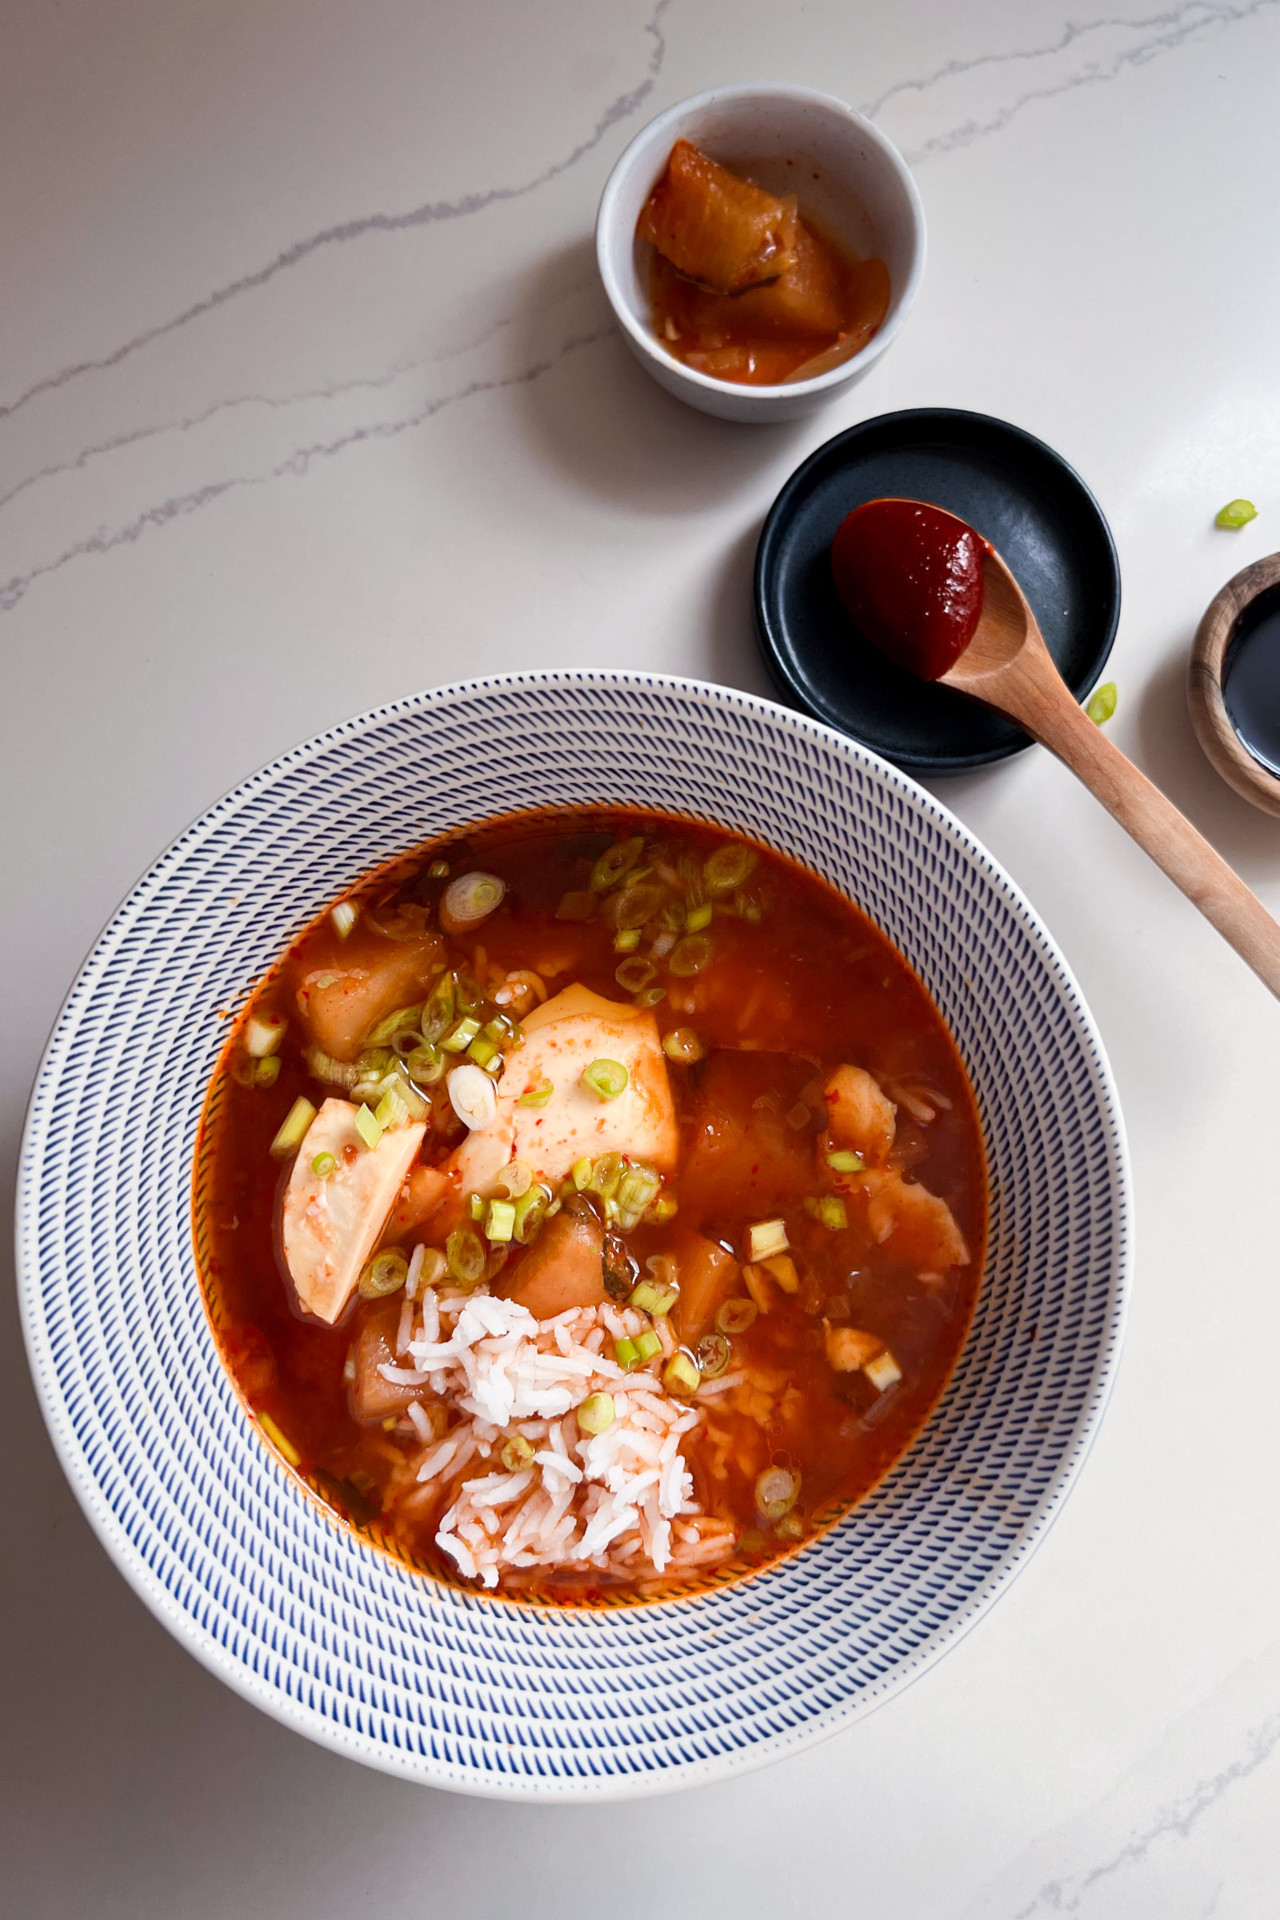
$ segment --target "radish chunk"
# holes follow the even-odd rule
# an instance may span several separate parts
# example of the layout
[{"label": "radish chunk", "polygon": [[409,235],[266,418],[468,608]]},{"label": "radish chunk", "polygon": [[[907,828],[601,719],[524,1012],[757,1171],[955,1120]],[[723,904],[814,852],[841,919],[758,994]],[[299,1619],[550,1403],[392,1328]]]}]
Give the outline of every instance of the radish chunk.
[{"label": "radish chunk", "polygon": [[551,1318],[568,1310],[601,1305],[608,1299],[603,1281],[603,1228],[592,1208],[578,1203],[549,1220],[532,1247],[521,1257],[510,1295],[539,1320]]},{"label": "radish chunk", "polygon": [[423,997],[441,969],[443,949],[438,936],[427,933],[416,939],[392,943],[372,935],[362,941],[354,934],[331,969],[321,966],[304,976],[297,993],[297,1007],[314,1041],[323,1053],[342,1063],[356,1060],[370,1031],[388,1014]]},{"label": "radish chunk", "polygon": [[640,238],[649,241],[680,273],[717,293],[734,294],[778,276],[794,259],[798,215],[796,197],[779,198],[716,163],[683,138],[673,145],[666,169],[642,211],[637,229]]},{"label": "radish chunk", "polygon": [[917,1183],[905,1181],[898,1172],[878,1172],[864,1177],[869,1193],[868,1223],[877,1242],[887,1243],[894,1254],[923,1272],[942,1272],[954,1265],[966,1264],[971,1257],[967,1243],[947,1203]]},{"label": "radish chunk", "polygon": [[348,1101],[327,1098],[309,1128],[295,1160],[283,1200],[281,1230],[285,1263],[302,1310],[331,1325],[339,1319],[357,1285],[362,1268],[375,1247],[425,1135],[422,1123],[385,1131],[374,1148],[365,1147],[355,1121],[360,1109]]},{"label": "radish chunk", "polygon": [[[457,1174],[460,1191],[489,1192],[501,1171],[515,1160],[526,1164],[535,1178],[557,1185],[579,1160],[618,1151],[663,1173],[673,1170],[678,1148],[676,1121],[666,1062],[653,1013],[626,1003],[616,1003],[575,984],[534,1009],[522,1022],[523,1039],[506,1057],[506,1067],[496,1087],[496,1116],[462,1143],[446,1167]],[[582,1080],[585,1071],[603,1059],[626,1068],[627,1082],[618,1096],[604,1100]],[[528,1095],[538,1096],[535,1104],[522,1104]]]},{"label": "radish chunk", "polygon": [[873,1076],[864,1069],[843,1064],[828,1079],[824,1091],[829,1117],[830,1140],[838,1148],[851,1149],[867,1163],[878,1165],[885,1161],[893,1145],[896,1125],[896,1107],[884,1094]]}]

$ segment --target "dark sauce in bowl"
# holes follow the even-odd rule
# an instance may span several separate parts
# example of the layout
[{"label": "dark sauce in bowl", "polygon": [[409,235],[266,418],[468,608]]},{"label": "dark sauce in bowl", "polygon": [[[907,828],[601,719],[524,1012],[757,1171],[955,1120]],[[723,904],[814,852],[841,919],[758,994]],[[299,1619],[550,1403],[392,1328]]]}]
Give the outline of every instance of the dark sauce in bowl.
[{"label": "dark sauce in bowl", "polygon": [[1223,673],[1223,697],[1228,716],[1238,736],[1253,757],[1280,777],[1280,587],[1272,587],[1263,593],[1243,612],[1230,642]]}]

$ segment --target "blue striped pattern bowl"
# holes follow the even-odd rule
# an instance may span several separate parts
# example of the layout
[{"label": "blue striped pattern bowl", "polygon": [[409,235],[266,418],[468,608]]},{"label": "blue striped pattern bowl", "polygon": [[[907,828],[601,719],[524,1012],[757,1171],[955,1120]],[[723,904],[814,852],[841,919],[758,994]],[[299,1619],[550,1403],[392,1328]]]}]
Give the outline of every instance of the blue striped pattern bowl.
[{"label": "blue striped pattern bowl", "polygon": [[[18,1182],[20,1292],[32,1366],[48,1424],[72,1485],[109,1552],[153,1612],[208,1668],[287,1725],[351,1757],[421,1782],[516,1799],[587,1799],[668,1790],[758,1765],[850,1723],[921,1673],[984,1613],[1042,1536],[1082,1463],[1110,1388],[1121,1330],[1129,1207],[1123,1135],[1111,1077],[1090,1016],[1056,947],[1005,873],[949,813],[911,781],[842,735],[764,702],[720,688],[635,672],[525,674],[435,691],[348,722],[282,758],[222,800],[177,841],[131,893],[92,952],[58,1019],[32,1100]],[[265,1446],[225,1374],[205,1314],[192,1246],[191,1167],[202,1100],[230,1008],[305,922],[360,872],[438,832],[517,807],[595,802],[680,809],[758,837],[823,873],[874,918],[918,970],[955,1035],[978,1095],[992,1184],[992,1234],[978,1309],[958,1370],[926,1430],[872,1497],[782,1565],[698,1596],[614,1611],[556,1613],[447,1587],[383,1554],[332,1519]]]}]

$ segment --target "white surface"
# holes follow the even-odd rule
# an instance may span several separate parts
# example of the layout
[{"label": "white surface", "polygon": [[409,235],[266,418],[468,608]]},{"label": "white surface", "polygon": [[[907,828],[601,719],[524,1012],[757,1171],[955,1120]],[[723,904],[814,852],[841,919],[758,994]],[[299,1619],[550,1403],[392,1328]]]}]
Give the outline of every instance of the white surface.
[{"label": "white surface", "polygon": [[[796,420],[823,409],[866,376],[899,333],[918,290],[925,259],[924,218],[914,181],[892,142],[845,101],[793,84],[750,85],[713,89],[675,105],[649,122],[622,153],[606,184],[596,222],[597,257],[605,293],[636,358],[665,390],[716,418],[758,423]],[[891,273],[891,299],[881,328],[859,353],[815,378],[774,387],[749,387],[716,380],[678,361],[657,339],[652,322],[648,284],[652,248],[636,239],[637,222],[675,142],[683,137],[724,163],[751,167],[751,177],[778,193],[789,191],[795,178],[787,169],[800,166],[806,179],[806,210],[858,257],[881,256]]]},{"label": "white surface", "polygon": [[[765,690],[750,631],[749,563],[767,503],[803,454],[853,420],[905,404],[955,404],[998,412],[1048,439],[1083,471],[1113,522],[1125,576],[1115,736],[1280,908],[1280,829],[1221,785],[1198,756],[1182,704],[1186,651],[1201,608],[1231,571],[1280,543],[1277,0],[1129,0],[1127,14],[1068,14],[1061,2],[768,7],[758,0],[616,5],[222,0],[204,9],[9,0],[0,75],[0,627],[4,882],[10,950],[2,1018],[6,1168],[45,1031],[86,946],[139,870],[202,806],[269,756],[328,722],[414,687],[513,664],[622,663],[673,669]],[[1280,1682],[1275,1164],[1280,1008],[1061,770],[1035,753],[940,789],[1024,884],[1074,964],[1112,1052],[1133,1144],[1139,1229],[1138,1279],[1117,1395],[1067,1512],[1007,1598],[933,1674],[848,1735],[756,1777],[643,1808],[526,1811],[425,1794],[354,1768],[273,1726],[199,1670],[143,1611],[91,1541],[39,1428],[5,1288],[5,1895],[24,1916],[468,1914],[545,1916],[618,1915],[833,1912],[874,1920],[1002,1920],[1067,1912],[1091,1920],[1250,1920],[1280,1905]],[[706,85],[765,75],[825,87],[873,114],[915,167],[930,227],[930,266],[908,328],[866,383],[812,421],[750,430],[706,419],[662,395],[625,353],[595,280],[590,223],[607,168],[645,116]],[[1261,513],[1241,535],[1214,532],[1214,509],[1243,492]]]}]

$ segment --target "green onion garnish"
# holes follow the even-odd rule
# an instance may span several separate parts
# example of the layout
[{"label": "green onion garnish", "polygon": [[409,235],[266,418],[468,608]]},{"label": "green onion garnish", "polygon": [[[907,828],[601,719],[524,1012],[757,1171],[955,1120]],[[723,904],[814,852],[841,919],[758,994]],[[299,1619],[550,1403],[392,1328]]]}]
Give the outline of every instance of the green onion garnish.
[{"label": "green onion garnish", "polygon": [[618,1190],[624,1167],[623,1157],[614,1151],[599,1157],[592,1165],[587,1188],[607,1200],[613,1198]]},{"label": "green onion garnish", "polygon": [[282,1066],[279,1056],[273,1055],[255,1060],[253,1076],[254,1084],[260,1087],[271,1087],[278,1078]]},{"label": "green onion garnish", "polygon": [[828,1166],[835,1171],[845,1173],[853,1173],[865,1170],[865,1162],[854,1152],[844,1148],[828,1152],[826,1157]]},{"label": "green onion garnish", "polygon": [[639,1363],[644,1364],[661,1352],[663,1344],[659,1335],[650,1328],[637,1337],[635,1344]]},{"label": "green onion garnish", "polygon": [[246,1020],[244,1030],[244,1043],[246,1052],[254,1059],[262,1059],[274,1054],[280,1046],[287,1030],[287,1022],[282,1016],[254,1014]]},{"label": "green onion garnish", "polygon": [[457,996],[455,978],[450,972],[444,972],[437,980],[422,1009],[419,1024],[425,1043],[437,1043],[454,1022]]},{"label": "green onion garnish", "polygon": [[713,916],[713,906],[708,902],[704,902],[690,908],[686,920],[686,931],[691,934],[702,931],[711,924]]},{"label": "green onion garnish", "polygon": [[756,1320],[759,1310],[755,1302],[745,1297],[734,1297],[722,1303],[716,1314],[716,1327],[724,1335],[735,1335],[746,1331]]},{"label": "green onion garnish", "polygon": [[746,1234],[746,1259],[754,1263],[788,1251],[789,1243],[784,1220],[779,1217],[749,1224]]},{"label": "green onion garnish", "polygon": [[271,1144],[270,1152],[273,1157],[284,1158],[296,1153],[316,1115],[316,1110],[312,1103],[300,1095],[294,1102]]},{"label": "green onion garnish", "polygon": [[628,1337],[622,1337],[614,1340],[614,1358],[617,1364],[625,1370],[629,1370],[640,1362],[636,1343]]},{"label": "green onion garnish", "polygon": [[331,920],[340,938],[345,939],[351,931],[358,917],[359,909],[355,904],[349,901],[339,903],[331,909]]},{"label": "green onion garnish", "polygon": [[313,1175],[320,1180],[328,1180],[336,1170],[337,1162],[335,1156],[327,1152],[322,1152],[314,1156],[311,1163],[311,1170]]},{"label": "green onion garnish", "polygon": [[300,1465],[301,1455],[291,1441],[287,1438],[273,1419],[265,1412],[258,1412],[256,1416],[259,1424],[263,1431],[288,1462],[296,1468]]},{"label": "green onion garnish", "polygon": [[578,1424],[581,1430],[593,1436],[604,1432],[613,1424],[615,1417],[615,1405],[612,1395],[604,1392],[596,1392],[585,1398],[576,1410]]},{"label": "green onion garnish", "polygon": [[663,1373],[663,1382],[668,1391],[682,1395],[694,1394],[701,1384],[701,1373],[691,1357],[682,1351],[677,1351],[669,1360]]},{"label": "green onion garnish", "polygon": [[367,1050],[375,1050],[389,1046],[397,1034],[414,1032],[419,1028],[423,1012],[422,1004],[401,1007],[385,1017],[374,1026],[365,1039],[363,1047]]},{"label": "green onion garnish", "polygon": [[478,1065],[487,1069],[499,1055],[499,1049],[494,1040],[482,1033],[478,1033],[466,1049],[468,1057]]},{"label": "green onion garnish", "polygon": [[615,927],[625,930],[640,929],[662,907],[665,896],[665,889],[656,881],[633,878],[614,899],[610,916]]},{"label": "green onion garnish", "polygon": [[486,1249],[480,1237],[471,1227],[463,1226],[451,1233],[446,1243],[445,1255],[450,1275],[461,1287],[473,1287],[483,1278],[487,1262]]},{"label": "green onion garnish", "polygon": [[590,1063],[583,1071],[580,1082],[602,1101],[608,1101],[616,1098],[627,1088],[629,1077],[627,1068],[619,1062],[607,1059],[600,1059]]},{"label": "green onion garnish", "polygon": [[657,1195],[661,1184],[659,1176],[647,1167],[637,1165],[627,1168],[619,1182],[615,1193],[619,1226],[626,1232],[637,1224]]},{"label": "green onion garnish", "polygon": [[357,1111],[354,1122],[355,1127],[366,1147],[371,1150],[377,1147],[382,1137],[383,1127],[367,1105],[362,1104]]},{"label": "green onion garnish", "polygon": [[666,988],[659,985],[650,985],[633,996],[633,1002],[638,1008],[647,1010],[660,1003],[666,996]]},{"label": "green onion garnish", "polygon": [[444,1060],[440,1048],[434,1044],[423,1042],[405,1056],[404,1064],[412,1079],[424,1087],[436,1084],[444,1073]]},{"label": "green onion garnish", "polygon": [[359,1294],[362,1299],[373,1300],[386,1297],[398,1291],[404,1286],[408,1272],[408,1263],[403,1253],[396,1249],[385,1249],[373,1256],[362,1271],[359,1281]]},{"label": "green onion garnish", "polygon": [[517,1105],[524,1108],[540,1108],[546,1105],[554,1093],[554,1083],[545,1078],[539,1085],[531,1089],[519,1097]]},{"label": "green onion garnish", "polygon": [[806,1211],[826,1228],[832,1231],[844,1230],[848,1223],[847,1208],[843,1199],[830,1196],[823,1196],[816,1198],[806,1198],[804,1203]]},{"label": "green onion garnish", "polygon": [[484,1197],[478,1191],[468,1194],[466,1203],[468,1214],[470,1219],[477,1222],[483,1218],[486,1204]]},{"label": "green onion garnish", "polygon": [[396,1087],[392,1086],[387,1089],[374,1110],[374,1117],[381,1129],[388,1130],[400,1127],[409,1121],[409,1107]]},{"label": "green onion garnish", "polygon": [[642,1280],[637,1283],[629,1296],[628,1305],[656,1317],[666,1316],[678,1299],[678,1288],[660,1286],[649,1280]]},{"label": "green onion garnish", "polygon": [[678,1203],[675,1195],[669,1192],[663,1192],[652,1202],[648,1212],[649,1221],[654,1224],[662,1224],[674,1217],[678,1210]]},{"label": "green onion garnish", "polygon": [[621,930],[616,934],[613,943],[614,951],[621,954],[633,953],[639,945],[641,934],[639,927],[628,927]]},{"label": "green onion garnish", "polygon": [[1096,690],[1089,701],[1086,709],[1088,718],[1096,724],[1101,725],[1110,719],[1116,710],[1117,700],[1117,687],[1115,682],[1108,682]]},{"label": "green onion garnish", "polygon": [[730,1343],[722,1333],[714,1332],[703,1336],[696,1350],[696,1359],[703,1379],[719,1378],[727,1369],[731,1355]]},{"label": "green onion garnish", "polygon": [[678,977],[688,977],[698,974],[710,964],[714,951],[712,942],[707,935],[700,933],[684,937],[678,941],[667,962],[670,972]]},{"label": "green onion garnish", "polygon": [[789,1512],[798,1498],[800,1487],[799,1475],[780,1467],[770,1467],[759,1475],[755,1484],[755,1497],[758,1510],[767,1520],[776,1521]]},{"label": "green onion garnish", "polygon": [[515,1433],[508,1438],[501,1449],[500,1456],[501,1462],[506,1471],[514,1473],[523,1470],[533,1461],[534,1450],[527,1438],[523,1434]]},{"label": "green onion garnish", "polygon": [[743,845],[731,843],[718,848],[704,861],[703,876],[709,889],[714,893],[731,893],[741,886],[757,864],[757,855],[753,850]]},{"label": "green onion garnish", "polygon": [[516,1215],[515,1205],[508,1201],[494,1200],[489,1203],[484,1228],[485,1235],[491,1243],[509,1243],[513,1237]]},{"label": "green onion garnish", "polygon": [[517,1198],[514,1204],[514,1239],[521,1245],[530,1244],[537,1236],[545,1220],[550,1203],[550,1197],[546,1189],[540,1186],[531,1186],[526,1192]]},{"label": "green onion garnish", "polygon": [[1240,530],[1257,516],[1257,510],[1254,504],[1247,499],[1237,498],[1221,508],[1215,517],[1215,525],[1221,529],[1230,530]]},{"label": "green onion garnish", "polygon": [[574,1163],[571,1170],[571,1177],[573,1189],[578,1192],[585,1191],[591,1182],[593,1168],[590,1158],[584,1156]]},{"label": "green onion garnish", "polygon": [[479,1022],[474,1017],[466,1016],[458,1022],[454,1028],[440,1043],[444,1050],[453,1053],[460,1053],[469,1047],[479,1032]]},{"label": "green onion garnish", "polygon": [[450,867],[447,861],[441,859],[431,862],[427,869],[427,878],[440,878],[449,877]]},{"label": "green onion garnish", "polygon": [[759,901],[745,889],[740,889],[735,893],[733,904],[735,913],[747,924],[759,925],[763,917],[763,910]]},{"label": "green onion garnish", "polygon": [[691,1028],[678,1028],[667,1034],[662,1043],[664,1053],[672,1060],[682,1064],[691,1064],[703,1059],[706,1050],[699,1036]]},{"label": "green onion garnish", "polygon": [[615,970],[615,980],[626,992],[635,993],[648,986],[655,979],[657,970],[651,961],[636,955],[623,961]]},{"label": "green onion garnish", "polygon": [[643,848],[643,837],[636,836],[616,843],[605,851],[596,861],[589,880],[590,889],[597,893],[609,890],[634,866]]}]

